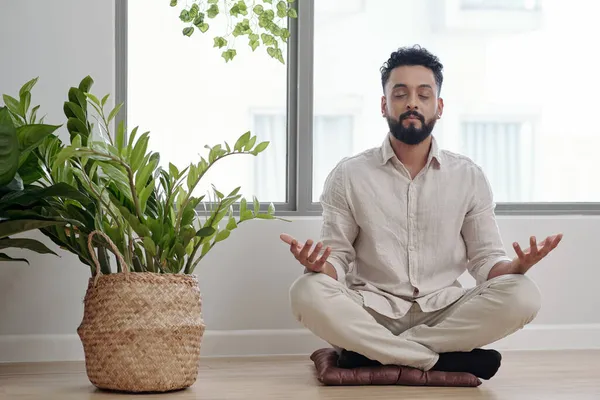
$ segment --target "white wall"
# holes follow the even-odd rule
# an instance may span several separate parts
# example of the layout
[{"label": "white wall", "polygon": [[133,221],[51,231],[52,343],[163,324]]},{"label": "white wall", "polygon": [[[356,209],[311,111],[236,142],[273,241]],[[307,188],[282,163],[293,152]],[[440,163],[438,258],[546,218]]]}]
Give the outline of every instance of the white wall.
[{"label": "white wall", "polygon": [[[275,221],[248,222],[212,251],[198,270],[204,301],[204,316],[209,330],[203,346],[203,355],[308,353],[323,344],[298,325],[289,313],[288,288],[301,271],[277,236],[284,230],[302,239],[318,236],[320,218],[299,218],[290,223]],[[13,1],[0,0],[0,51],[4,56],[0,68],[0,93],[15,93],[23,82],[40,75],[40,81],[34,92],[34,103],[43,105],[49,122],[62,120],[62,105],[69,87],[77,84],[88,73],[96,80],[96,93],[114,93],[114,2],[89,0]],[[507,248],[516,239],[525,245],[530,234],[541,237],[557,232],[564,232],[563,242],[548,259],[536,266],[531,275],[538,283],[544,295],[543,309],[529,328],[496,345],[501,348],[575,348],[600,347],[600,295],[595,287],[600,278],[597,257],[597,239],[600,235],[600,217],[499,217],[499,223]],[[26,253],[32,266],[0,262],[0,362],[81,359],[83,353],[75,332],[82,316],[84,292],[89,270],[68,253],[60,252],[61,258]],[[42,235],[33,234],[38,238],[51,245]]]}]

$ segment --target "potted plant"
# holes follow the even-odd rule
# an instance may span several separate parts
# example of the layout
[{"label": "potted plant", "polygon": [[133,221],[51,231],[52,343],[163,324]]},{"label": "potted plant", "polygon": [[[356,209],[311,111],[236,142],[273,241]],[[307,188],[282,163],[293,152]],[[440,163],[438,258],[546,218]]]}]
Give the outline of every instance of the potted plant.
[{"label": "potted plant", "polygon": [[[84,349],[88,378],[99,388],[133,392],[161,392],[185,388],[195,383],[198,372],[201,342],[205,327],[201,315],[201,300],[195,268],[215,245],[223,241],[244,222],[255,219],[276,219],[274,205],[270,205],[266,212],[261,212],[259,199],[246,200],[240,193],[239,187],[227,194],[222,193],[213,185],[211,194],[198,196],[194,191],[209,169],[221,160],[233,155],[258,155],[268,147],[268,142],[257,143],[257,137],[246,131],[236,142],[207,146],[206,156],[182,169],[169,162],[167,169],[160,166],[160,154],[148,149],[149,132],[140,133],[137,127],[130,130],[122,123],[112,129],[121,105],[107,111],[108,94],[101,99],[92,93],[93,79],[88,76],[68,91],[68,99],[64,105],[69,140],[67,144],[50,132],[30,151],[28,171],[33,171],[24,190],[40,190],[59,187],[66,192],[48,192],[53,198],[36,206],[35,211],[41,218],[53,218],[56,224],[36,227],[56,244],[78,256],[82,263],[89,266],[91,273],[84,301],[84,315],[78,330]],[[269,10],[254,7],[252,11],[259,19],[259,26],[277,34],[284,42],[289,36],[289,31],[279,28]],[[208,28],[198,18],[207,13],[218,1],[194,2],[187,11],[195,16],[191,23],[204,33]],[[27,118],[28,107],[8,106],[9,120],[28,126],[35,122]],[[249,45],[255,50],[257,38],[248,30],[245,17],[232,35],[249,35]],[[278,16],[291,13],[288,2],[274,4]],[[229,12],[233,16],[248,15],[240,0]],[[260,37],[269,48],[279,48],[270,34]],[[23,91],[24,102],[29,103],[35,79]],[[19,213],[0,214],[7,221],[20,217]],[[239,202],[239,212],[234,214],[233,205]],[[277,60],[277,50],[267,50]],[[19,189],[12,188],[7,195],[14,195]],[[114,254],[116,262],[112,262],[109,251]],[[0,145],[0,159],[8,156],[2,153]],[[229,51],[226,61],[233,59]]]}]

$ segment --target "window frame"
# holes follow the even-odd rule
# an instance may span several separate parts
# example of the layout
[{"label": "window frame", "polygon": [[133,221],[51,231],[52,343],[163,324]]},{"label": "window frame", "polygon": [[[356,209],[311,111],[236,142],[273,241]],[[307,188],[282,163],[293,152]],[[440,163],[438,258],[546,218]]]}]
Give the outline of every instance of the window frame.
[{"label": "window frame", "polygon": [[[321,216],[322,209],[318,202],[312,202],[312,179],[313,157],[312,153],[313,115],[314,41],[314,0],[296,0],[294,4],[299,17],[289,19],[290,38],[288,42],[286,66],[288,71],[287,78],[287,183],[287,201],[274,203],[277,215],[281,216],[310,217]],[[127,34],[128,16],[128,0],[115,0],[115,98],[117,103],[124,103],[120,114],[116,119],[116,123],[127,119],[127,72],[128,38]],[[519,216],[600,215],[600,202],[552,202],[510,203],[496,202],[496,212],[497,216]],[[261,203],[261,209],[266,211],[269,202]]]}]

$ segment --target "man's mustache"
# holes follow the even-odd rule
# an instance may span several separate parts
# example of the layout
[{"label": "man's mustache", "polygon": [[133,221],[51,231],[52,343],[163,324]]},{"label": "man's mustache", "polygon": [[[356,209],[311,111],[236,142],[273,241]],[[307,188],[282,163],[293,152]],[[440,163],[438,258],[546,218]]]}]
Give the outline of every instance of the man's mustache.
[{"label": "man's mustache", "polygon": [[415,111],[408,111],[400,115],[399,120],[401,122],[411,116],[415,116],[416,117],[423,123],[425,122],[425,118],[422,115]]}]

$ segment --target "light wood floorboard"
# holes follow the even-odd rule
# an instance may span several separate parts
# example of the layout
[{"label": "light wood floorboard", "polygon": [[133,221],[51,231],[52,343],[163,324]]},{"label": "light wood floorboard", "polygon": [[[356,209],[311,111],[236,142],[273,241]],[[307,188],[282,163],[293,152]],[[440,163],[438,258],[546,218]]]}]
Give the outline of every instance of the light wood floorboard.
[{"label": "light wood floorboard", "polygon": [[344,400],[361,399],[375,400],[384,399],[425,399],[466,400],[476,399],[497,400],[589,400],[600,400],[600,350],[583,351],[529,352],[505,352],[501,370],[491,381],[485,381],[479,388],[441,388],[386,386],[354,387],[322,387],[315,378],[313,365],[307,357],[285,357],[218,359],[203,359],[201,370],[195,385],[185,391],[154,395],[130,395],[99,391],[88,382],[83,363],[77,362],[18,364],[0,365],[0,399],[28,400],[33,399],[61,400],[80,399],[108,400],[115,399],[260,399],[264,400],[277,399],[311,400],[316,399]]}]

